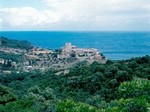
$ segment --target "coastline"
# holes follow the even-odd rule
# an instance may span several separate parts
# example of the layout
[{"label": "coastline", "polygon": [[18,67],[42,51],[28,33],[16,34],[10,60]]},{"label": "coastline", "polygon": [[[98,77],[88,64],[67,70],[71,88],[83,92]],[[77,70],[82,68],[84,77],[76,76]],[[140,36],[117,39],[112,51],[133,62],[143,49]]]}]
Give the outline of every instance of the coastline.
[{"label": "coastline", "polygon": [[63,32],[57,31],[59,32],[39,31],[23,31],[19,32],[13,31],[15,32],[11,32],[7,31],[9,32],[0,32],[1,37],[2,35],[7,37],[11,39],[23,40],[27,40],[33,44],[33,45],[45,48],[54,49],[52,50],[58,49],[64,45],[65,43],[70,42],[80,47],[87,48],[96,48],[102,52],[106,55],[108,59],[115,60],[129,59],[135,57],[140,57],[145,55],[150,54],[150,45],[149,47],[150,41],[150,33],[148,32],[122,32],[124,33],[116,32],[87,32]]}]

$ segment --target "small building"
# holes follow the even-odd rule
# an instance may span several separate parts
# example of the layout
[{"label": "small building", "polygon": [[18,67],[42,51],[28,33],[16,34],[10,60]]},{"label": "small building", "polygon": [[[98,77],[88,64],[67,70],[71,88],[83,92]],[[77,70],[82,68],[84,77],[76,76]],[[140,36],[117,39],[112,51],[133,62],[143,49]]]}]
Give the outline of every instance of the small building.
[{"label": "small building", "polygon": [[102,59],[99,51],[97,50],[99,49],[91,48],[79,48],[75,46],[71,45],[71,43],[66,43],[64,47],[62,47],[62,52],[59,57],[60,58],[68,58],[72,56],[73,56],[78,59],[81,60],[85,60],[86,59],[87,60],[91,60],[89,61],[94,60],[101,60]]},{"label": "small building", "polygon": [[4,64],[5,62],[5,60],[1,58],[0,59],[0,64]]},{"label": "small building", "polygon": [[12,72],[13,71],[5,70],[1,72],[4,74],[11,74]]},{"label": "small building", "polygon": [[32,48],[32,53],[37,55],[42,54],[46,54],[53,53],[51,50],[47,49],[38,48],[34,48],[33,50]]},{"label": "small building", "polygon": [[24,55],[28,58],[26,59],[39,59],[39,57],[35,55],[30,55],[26,54]]}]

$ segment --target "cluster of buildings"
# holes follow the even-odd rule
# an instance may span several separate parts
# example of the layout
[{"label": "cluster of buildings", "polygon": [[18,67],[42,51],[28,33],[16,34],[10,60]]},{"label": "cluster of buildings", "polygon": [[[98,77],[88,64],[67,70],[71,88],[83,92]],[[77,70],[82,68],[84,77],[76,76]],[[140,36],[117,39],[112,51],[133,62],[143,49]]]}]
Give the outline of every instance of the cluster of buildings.
[{"label": "cluster of buildings", "polygon": [[76,58],[81,61],[85,60],[90,62],[91,60],[91,62],[96,61],[98,61],[104,63],[106,62],[105,56],[104,58],[99,51],[97,49],[93,48],[79,48],[75,46],[70,43],[66,43],[64,47],[62,47],[62,51],[60,55],[59,54],[59,58],[67,58],[72,57]]},{"label": "cluster of buildings", "polygon": [[3,68],[10,67],[16,67],[16,62],[14,62],[11,60],[6,60],[2,58],[0,58],[0,66],[1,64],[0,69],[0,73],[8,74],[12,73],[12,71],[7,69],[1,69],[2,67],[1,66],[5,67]]},{"label": "cluster of buildings", "polygon": [[[17,65],[12,67],[15,67],[15,70],[18,70],[18,73],[19,73],[19,71],[23,71],[28,72],[32,70],[43,70],[41,71],[47,70],[51,68],[56,69],[67,69],[74,65],[75,64],[81,61],[87,60],[90,64],[91,63],[95,61],[97,61],[101,63],[105,63],[106,61],[105,57],[102,56],[100,52],[96,49],[92,48],[79,48],[75,46],[70,43],[66,43],[65,46],[60,49],[60,52],[54,50],[54,51],[47,49],[40,48],[36,47],[34,47],[28,51],[22,51],[21,49],[5,48],[6,49],[5,53],[12,53],[11,51],[14,51],[14,54],[19,55],[17,54],[22,54],[23,57],[22,58],[19,63],[14,63],[13,60],[10,62],[13,62],[13,65]],[[1,58],[0,59],[0,64],[4,64],[5,62],[5,60]],[[8,70],[7,71],[7,73],[10,73]],[[1,51],[4,50],[4,49],[1,49]],[[6,52],[6,51],[10,51],[10,52]]]},{"label": "cluster of buildings", "polygon": [[39,47],[35,47],[29,50],[29,51],[25,53],[25,56],[29,59],[39,59],[40,57],[41,56],[53,53],[53,51],[48,49],[38,48]]},{"label": "cluster of buildings", "polygon": [[27,51],[25,50],[12,48],[2,47],[0,49],[1,53],[2,52],[10,54],[17,54],[15,55],[19,54],[17,55],[25,53]]}]

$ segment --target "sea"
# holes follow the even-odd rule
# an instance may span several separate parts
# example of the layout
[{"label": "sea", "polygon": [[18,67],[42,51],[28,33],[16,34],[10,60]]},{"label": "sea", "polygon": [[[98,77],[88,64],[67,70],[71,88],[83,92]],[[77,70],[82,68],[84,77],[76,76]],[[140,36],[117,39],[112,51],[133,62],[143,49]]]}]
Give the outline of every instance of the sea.
[{"label": "sea", "polygon": [[59,49],[64,46],[65,43],[72,43],[72,44],[81,48],[95,48],[99,50],[100,52],[104,54],[107,59],[114,60],[124,60],[136,57],[142,57],[140,56],[150,55],[150,32],[112,32],[84,31],[83,32],[79,31],[80,32],[74,31],[0,31],[0,36],[3,36],[12,39],[22,40],[26,40],[30,42],[34,45],[39,47],[53,49],[51,50],[58,49]]}]

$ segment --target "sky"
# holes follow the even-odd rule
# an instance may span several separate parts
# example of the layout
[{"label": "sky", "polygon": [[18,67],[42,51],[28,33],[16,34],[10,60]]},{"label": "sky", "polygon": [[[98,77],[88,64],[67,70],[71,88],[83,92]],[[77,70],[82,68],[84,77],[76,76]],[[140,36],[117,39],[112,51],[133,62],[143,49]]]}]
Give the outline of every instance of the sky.
[{"label": "sky", "polygon": [[28,31],[30,30],[37,31],[35,30],[50,31],[150,31],[150,0],[0,0],[0,30],[5,31],[11,31],[9,30],[16,31],[20,31],[24,30]]}]

